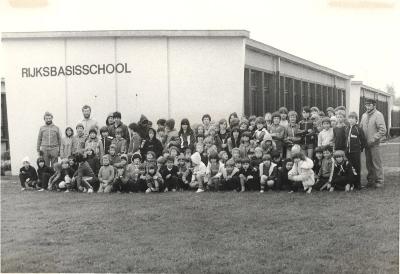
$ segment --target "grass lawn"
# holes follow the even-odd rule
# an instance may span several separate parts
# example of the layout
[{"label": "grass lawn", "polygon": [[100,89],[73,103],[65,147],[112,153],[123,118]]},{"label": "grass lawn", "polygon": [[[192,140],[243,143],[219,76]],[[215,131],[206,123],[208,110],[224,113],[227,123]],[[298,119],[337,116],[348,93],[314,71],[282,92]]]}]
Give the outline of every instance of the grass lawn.
[{"label": "grass lawn", "polygon": [[399,173],[399,145],[382,146],[385,164],[386,185],[383,189],[367,190],[350,193],[336,192],[332,193],[290,194],[284,192],[250,193],[210,193],[196,194],[191,192],[154,194],[103,194],[53,193],[28,191],[21,193],[19,185],[3,178],[1,185],[1,272],[115,272],[252,273],[398,273],[399,267],[398,251],[400,178]]}]

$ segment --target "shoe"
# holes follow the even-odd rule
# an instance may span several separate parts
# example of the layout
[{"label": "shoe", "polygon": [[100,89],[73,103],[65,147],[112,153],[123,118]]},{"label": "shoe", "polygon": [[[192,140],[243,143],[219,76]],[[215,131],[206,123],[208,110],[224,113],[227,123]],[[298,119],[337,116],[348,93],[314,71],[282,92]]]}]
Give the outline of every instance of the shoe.
[{"label": "shoe", "polygon": [[41,188],[37,190],[39,191],[37,192],[40,192],[45,191],[43,190],[45,189]]},{"label": "shoe", "polygon": [[264,193],[264,190],[260,190],[260,193]]},{"label": "shoe", "polygon": [[25,191],[27,189],[23,187],[22,186],[21,191]]},{"label": "shoe", "polygon": [[307,194],[311,194],[312,188],[313,187],[309,187],[306,191]]},{"label": "shoe", "polygon": [[350,191],[353,191],[355,187],[354,186],[354,185],[350,187]]},{"label": "shoe", "polygon": [[166,189],[165,187],[164,192],[168,192],[169,191],[167,187]]},{"label": "shoe", "polygon": [[196,192],[196,193],[200,193],[204,192],[204,190],[199,188]]},{"label": "shoe", "polygon": [[349,192],[350,190],[350,185],[348,184],[346,184],[345,188],[345,192]]},{"label": "shoe", "polygon": [[70,192],[68,189],[64,192],[66,193]]},{"label": "shoe", "polygon": [[384,184],[382,183],[375,183],[375,188],[380,188],[384,187]]},{"label": "shoe", "polygon": [[330,187],[329,192],[333,192],[334,190],[334,188],[332,187]]},{"label": "shoe", "polygon": [[85,187],[83,190],[83,193],[89,192],[88,191]]},{"label": "shoe", "polygon": [[89,188],[91,189],[88,189],[87,193],[93,193],[93,189]]},{"label": "shoe", "polygon": [[151,193],[152,192],[151,188],[147,188],[145,192],[146,193]]},{"label": "shoe", "polygon": [[172,189],[172,192],[176,192],[176,189]]},{"label": "shoe", "polygon": [[292,190],[287,193],[294,193],[294,191]]},{"label": "shoe", "polygon": [[151,190],[151,192],[156,192],[156,188],[150,188]]}]

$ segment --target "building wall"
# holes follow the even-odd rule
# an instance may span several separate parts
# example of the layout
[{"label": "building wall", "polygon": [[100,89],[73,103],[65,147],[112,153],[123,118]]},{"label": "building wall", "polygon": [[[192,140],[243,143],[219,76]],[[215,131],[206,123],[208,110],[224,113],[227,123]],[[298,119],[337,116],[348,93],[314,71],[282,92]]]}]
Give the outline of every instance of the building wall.
[{"label": "building wall", "polygon": [[[54,123],[60,127],[63,135],[66,125],[75,128],[76,123],[82,119],[81,108],[85,103],[92,107],[92,116],[103,126],[108,113],[117,110],[121,111],[123,123],[137,122],[142,113],[155,123],[157,118],[175,118],[178,127],[181,118],[186,117],[193,122],[200,122],[203,113],[210,113],[214,119],[225,118],[232,112],[243,113],[243,91],[244,43],[242,37],[124,37],[118,38],[113,37],[95,38],[68,38],[3,40],[6,59],[7,100],[9,120],[10,146],[13,174],[17,173],[22,158],[27,155],[33,160],[37,158],[36,147],[38,129],[43,123],[43,115],[46,110],[54,113]],[[60,66],[82,64],[115,64],[119,62],[128,64],[131,74],[90,75],[28,78],[21,77],[21,68],[51,65]]]}]

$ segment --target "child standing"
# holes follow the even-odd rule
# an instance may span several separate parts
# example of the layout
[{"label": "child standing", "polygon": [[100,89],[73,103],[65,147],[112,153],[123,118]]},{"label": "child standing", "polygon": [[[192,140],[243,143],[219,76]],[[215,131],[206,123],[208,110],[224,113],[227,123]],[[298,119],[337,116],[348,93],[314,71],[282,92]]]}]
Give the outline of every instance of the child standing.
[{"label": "child standing", "polygon": [[149,128],[148,132],[148,136],[146,140],[143,140],[141,150],[141,155],[146,155],[148,151],[152,151],[155,153],[155,157],[157,158],[161,156],[163,148],[161,143],[156,137],[156,132],[153,128]]},{"label": "child standing", "polygon": [[222,175],[222,171],[223,165],[220,164],[218,155],[215,151],[209,155],[209,161],[207,167],[206,175],[208,188],[211,189],[218,191],[220,190],[220,179]]},{"label": "child standing", "polygon": [[366,139],[363,131],[357,123],[358,121],[358,116],[356,112],[351,112],[348,117],[349,126],[345,128],[346,140],[346,156],[349,161],[355,170],[355,181],[354,183],[356,191],[361,189],[361,181],[360,177],[361,167],[361,153],[366,146]]},{"label": "child standing", "polygon": [[280,125],[281,117],[279,112],[274,112],[272,115],[272,124],[270,127],[270,135],[271,135],[274,142],[275,142],[276,148],[280,153],[282,156],[283,142],[285,132],[285,128],[284,127]]},{"label": "child standing", "polygon": [[331,126],[331,121],[329,117],[323,117],[321,121],[323,130],[318,134],[318,146],[320,147],[330,145],[328,146],[333,146],[334,144],[334,137],[333,130]]},{"label": "child standing", "polygon": [[115,174],[115,170],[113,166],[110,165],[110,162],[109,155],[107,154],[102,156],[102,165],[99,171],[98,176],[99,181],[100,185],[98,191],[100,193],[110,193],[112,190],[113,185],[112,185],[114,178]]},{"label": "child standing", "polygon": [[127,151],[126,141],[122,136],[123,131],[122,128],[118,127],[115,131],[115,138],[111,141],[113,142],[111,143],[115,145],[116,153],[117,155],[121,155],[126,153]]},{"label": "child standing", "polygon": [[302,115],[304,119],[299,122],[300,131],[302,135],[301,146],[302,151],[310,158],[312,158],[313,154],[314,144],[314,130],[313,121],[310,119],[311,111],[309,107],[303,107]]},{"label": "child standing", "polygon": [[82,123],[78,123],[76,126],[76,134],[74,137],[73,141],[73,145],[72,154],[81,153],[83,154],[85,149],[85,145],[87,137],[85,134],[84,129],[84,127]]},{"label": "child standing", "polygon": [[89,135],[85,143],[85,151],[88,149],[92,149],[97,156],[98,152],[99,142],[97,135],[97,130],[94,128],[93,128],[89,130]]},{"label": "child standing", "polygon": [[285,133],[285,137],[284,141],[286,145],[286,158],[290,158],[291,156],[291,150],[294,144],[300,144],[301,138],[299,132],[300,134],[300,126],[296,123],[297,121],[297,113],[294,111],[290,111],[288,114],[289,119],[289,123],[285,129],[286,129]]},{"label": "child standing", "polygon": [[67,127],[65,131],[65,137],[61,139],[60,156],[62,159],[67,158],[72,155],[73,143],[73,138],[74,132],[72,128],[71,127]]},{"label": "child standing", "polygon": [[114,138],[109,136],[109,130],[107,126],[103,126],[100,130],[101,139],[100,140],[98,144],[99,146],[98,151],[99,149],[99,156],[102,161],[104,155],[109,154],[109,149],[113,139]]},{"label": "child standing", "polygon": [[341,150],[345,151],[346,149],[346,136],[345,129],[346,127],[344,122],[345,116],[345,111],[343,110],[340,110],[336,111],[336,116],[337,122],[336,126],[333,130],[334,138],[334,150]]},{"label": "child standing", "polygon": [[326,146],[322,148],[323,152],[323,157],[319,171],[317,177],[317,182],[315,186],[315,188],[322,190],[326,188],[328,190],[329,190],[332,179],[334,167],[334,161],[332,158],[332,149],[330,146]]},{"label": "child standing", "polygon": [[34,167],[30,165],[30,161],[28,157],[24,157],[22,161],[22,165],[23,165],[20,169],[19,174],[19,178],[21,185],[21,191],[23,191],[26,189],[26,185],[27,183],[29,187],[36,188],[36,186],[38,178],[37,173]]}]

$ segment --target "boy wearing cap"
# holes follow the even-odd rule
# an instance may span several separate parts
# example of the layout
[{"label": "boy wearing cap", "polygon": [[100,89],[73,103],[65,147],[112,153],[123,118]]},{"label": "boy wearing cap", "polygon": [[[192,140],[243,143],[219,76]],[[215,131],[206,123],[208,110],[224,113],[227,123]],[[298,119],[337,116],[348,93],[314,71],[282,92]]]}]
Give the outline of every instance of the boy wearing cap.
[{"label": "boy wearing cap", "polygon": [[366,139],[363,131],[357,124],[358,120],[358,116],[356,112],[351,112],[348,116],[348,121],[350,125],[345,128],[346,140],[346,156],[349,161],[354,168],[355,181],[354,184],[355,189],[357,190],[361,189],[361,178],[360,174],[361,170],[361,153],[366,146]]},{"label": "boy wearing cap", "polygon": [[29,157],[24,157],[22,161],[22,165],[23,165],[20,169],[19,174],[19,178],[21,185],[21,191],[23,191],[26,189],[26,185],[27,183],[29,187],[36,188],[37,181],[38,179],[37,173],[34,167],[30,165],[30,162]]}]

